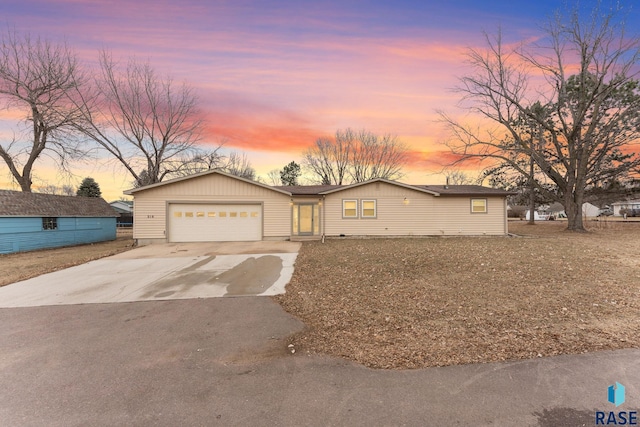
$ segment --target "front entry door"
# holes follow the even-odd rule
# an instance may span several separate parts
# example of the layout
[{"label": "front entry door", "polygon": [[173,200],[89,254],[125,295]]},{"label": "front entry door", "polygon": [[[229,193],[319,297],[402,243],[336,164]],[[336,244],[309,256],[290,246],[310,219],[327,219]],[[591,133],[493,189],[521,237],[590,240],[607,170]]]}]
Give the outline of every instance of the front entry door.
[{"label": "front entry door", "polygon": [[299,204],[299,226],[298,230],[300,235],[312,235],[314,228],[313,204]]}]

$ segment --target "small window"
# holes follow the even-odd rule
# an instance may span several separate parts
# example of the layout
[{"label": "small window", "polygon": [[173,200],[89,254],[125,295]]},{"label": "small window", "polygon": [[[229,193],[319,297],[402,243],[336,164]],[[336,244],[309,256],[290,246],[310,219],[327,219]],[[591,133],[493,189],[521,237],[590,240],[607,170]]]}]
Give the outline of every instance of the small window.
[{"label": "small window", "polygon": [[487,199],[471,199],[471,213],[486,213],[487,211]]},{"label": "small window", "polygon": [[248,213],[246,212],[240,212],[240,217],[241,217],[245,218],[248,217]]},{"label": "small window", "polygon": [[208,212],[208,217],[216,217],[216,212]]},{"label": "small window", "polygon": [[343,218],[357,218],[357,200],[343,200]]},{"label": "small window", "polygon": [[227,212],[221,211],[220,213],[219,211],[219,216],[222,217],[227,217]]},{"label": "small window", "polygon": [[182,216],[182,212],[181,211],[178,211],[174,212],[174,217],[179,218],[183,217]]},{"label": "small window", "polygon": [[251,212],[251,217],[253,218],[257,218],[258,216],[258,212]]},{"label": "small window", "polygon": [[185,212],[185,217],[187,217],[192,218],[194,215],[194,213],[192,212]]},{"label": "small window", "polygon": [[196,215],[198,217],[203,217],[205,216],[204,212],[197,212]]},{"label": "small window", "polygon": [[57,223],[57,218],[53,217],[43,217],[42,220],[42,226],[44,230],[55,230],[58,228]]},{"label": "small window", "polygon": [[238,213],[236,212],[230,212],[230,217],[237,217],[238,215]]},{"label": "small window", "polygon": [[363,200],[361,201],[362,207],[362,218],[376,218],[377,214],[376,209],[376,200]]}]

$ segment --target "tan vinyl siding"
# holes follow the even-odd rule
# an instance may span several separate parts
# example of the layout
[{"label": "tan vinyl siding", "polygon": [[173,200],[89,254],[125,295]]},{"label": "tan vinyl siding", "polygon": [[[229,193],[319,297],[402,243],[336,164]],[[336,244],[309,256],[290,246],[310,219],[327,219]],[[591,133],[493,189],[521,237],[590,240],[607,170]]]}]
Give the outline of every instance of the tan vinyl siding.
[{"label": "tan vinyl siding", "polygon": [[216,174],[211,174],[146,190],[135,193],[134,216],[134,239],[165,239],[167,222],[166,218],[167,204],[171,202],[190,202],[194,203],[205,202],[234,203],[263,203],[263,236],[267,238],[281,238],[290,236],[291,214],[289,202],[289,196],[255,185],[232,178]]},{"label": "tan vinyl siding", "polygon": [[[344,235],[349,236],[369,235],[374,236],[449,235],[505,235],[505,224],[504,197],[472,197],[474,198],[487,198],[487,213],[471,213],[471,196],[436,196],[385,183],[378,182],[327,195],[324,203],[325,223],[325,233],[330,236]],[[358,199],[358,218],[343,218],[342,200]],[[362,208],[361,204],[363,200],[376,200],[376,218],[361,218]]]}]

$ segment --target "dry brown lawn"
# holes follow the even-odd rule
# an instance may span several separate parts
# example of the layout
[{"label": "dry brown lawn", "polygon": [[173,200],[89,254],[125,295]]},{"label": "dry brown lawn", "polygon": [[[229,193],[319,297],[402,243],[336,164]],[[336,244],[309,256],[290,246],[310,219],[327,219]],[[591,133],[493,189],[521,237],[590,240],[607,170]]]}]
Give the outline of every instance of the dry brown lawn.
[{"label": "dry brown lawn", "polygon": [[123,252],[133,248],[132,230],[118,230],[118,236],[115,241],[103,242],[77,246],[10,254],[0,255],[0,286],[2,286],[58,270],[85,263],[89,261]]},{"label": "dry brown lawn", "polygon": [[[344,357],[374,368],[413,368],[518,359],[640,346],[640,223],[589,223],[590,232],[586,234],[567,233],[562,222],[539,223],[535,226],[510,221],[510,231],[522,237],[379,239],[339,239],[304,243],[297,260],[294,275],[285,295],[275,298],[285,309],[305,322],[307,328],[289,340],[298,353],[323,353]],[[132,249],[133,243],[130,232],[124,232],[116,241],[0,256],[1,286]]]},{"label": "dry brown lawn", "polygon": [[585,234],[565,232],[563,222],[549,222],[533,226],[510,221],[510,232],[523,237],[473,237],[394,239],[339,239],[304,243],[296,262],[294,275],[284,296],[274,297],[287,311],[301,319],[308,327],[289,340],[298,353],[323,353],[350,359],[374,368],[413,368],[520,359],[640,346],[640,224],[606,223],[589,223],[590,232]]}]

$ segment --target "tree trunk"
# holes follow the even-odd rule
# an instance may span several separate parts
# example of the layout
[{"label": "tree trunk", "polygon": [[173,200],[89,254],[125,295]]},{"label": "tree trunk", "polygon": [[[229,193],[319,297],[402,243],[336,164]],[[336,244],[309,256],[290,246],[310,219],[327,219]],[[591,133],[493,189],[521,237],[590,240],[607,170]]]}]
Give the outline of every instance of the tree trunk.
[{"label": "tree trunk", "polygon": [[529,207],[530,215],[528,225],[535,225],[535,194],[534,190],[535,186],[534,181],[534,164],[533,157],[531,157],[530,160],[529,190],[530,194],[529,195]]},{"label": "tree trunk", "polygon": [[568,195],[570,196],[565,197],[565,212],[567,216],[568,221],[567,230],[572,231],[581,232],[585,232],[586,230],[583,223],[582,208],[582,200],[576,200],[573,195]]}]

